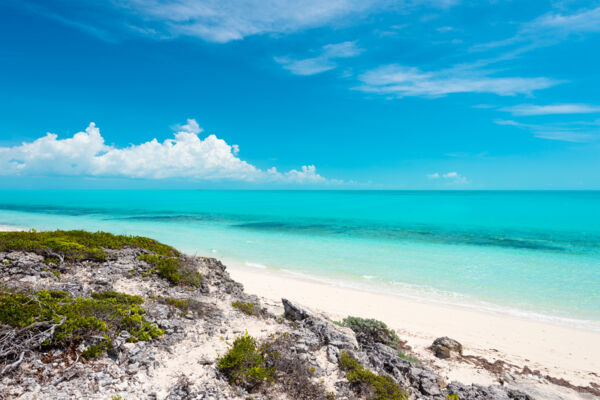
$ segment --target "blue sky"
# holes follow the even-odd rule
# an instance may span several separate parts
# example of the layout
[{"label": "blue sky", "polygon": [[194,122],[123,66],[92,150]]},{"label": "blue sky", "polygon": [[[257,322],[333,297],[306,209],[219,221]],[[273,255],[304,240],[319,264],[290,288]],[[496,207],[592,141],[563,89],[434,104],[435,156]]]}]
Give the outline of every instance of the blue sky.
[{"label": "blue sky", "polygon": [[284,188],[463,189],[600,189],[600,1],[335,0],[323,1],[109,0],[88,1],[56,0],[7,0],[0,5],[0,183],[5,187],[97,187]]}]

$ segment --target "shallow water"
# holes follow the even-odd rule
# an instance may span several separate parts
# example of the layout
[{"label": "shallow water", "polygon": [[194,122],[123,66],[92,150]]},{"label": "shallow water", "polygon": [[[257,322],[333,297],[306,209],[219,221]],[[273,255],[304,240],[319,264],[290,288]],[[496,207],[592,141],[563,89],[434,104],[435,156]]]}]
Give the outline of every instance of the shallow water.
[{"label": "shallow water", "polygon": [[39,229],[78,228],[152,236],[188,252],[213,256],[252,267],[278,269],[309,276],[337,284],[443,301],[543,318],[557,318],[562,322],[595,328],[600,328],[600,192],[520,192],[498,191],[483,192],[365,191],[0,191],[0,225],[15,225]]}]

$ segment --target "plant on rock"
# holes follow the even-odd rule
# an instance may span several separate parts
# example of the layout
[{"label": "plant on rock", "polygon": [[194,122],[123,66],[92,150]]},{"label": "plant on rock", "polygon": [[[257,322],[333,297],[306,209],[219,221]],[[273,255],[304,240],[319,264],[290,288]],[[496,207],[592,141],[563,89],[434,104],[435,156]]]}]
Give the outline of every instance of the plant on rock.
[{"label": "plant on rock", "polygon": [[362,366],[358,361],[353,358],[346,352],[340,353],[340,366],[345,372],[348,380],[359,394],[365,395],[367,399],[374,400],[408,400],[408,394],[395,382],[391,376],[387,375],[379,375]]},{"label": "plant on rock", "polygon": [[256,340],[246,333],[246,334],[236,339],[228,352],[217,360],[217,368],[228,380],[232,384],[250,389],[265,381],[273,380],[274,371],[274,367],[266,367],[263,355],[256,345]]}]

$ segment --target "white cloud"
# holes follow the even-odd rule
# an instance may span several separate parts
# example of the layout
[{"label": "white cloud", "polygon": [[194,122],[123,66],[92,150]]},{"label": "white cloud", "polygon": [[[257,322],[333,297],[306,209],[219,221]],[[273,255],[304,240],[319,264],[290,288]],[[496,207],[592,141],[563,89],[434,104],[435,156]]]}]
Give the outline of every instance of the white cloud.
[{"label": "white cloud", "polygon": [[552,140],[579,143],[590,142],[600,136],[600,120],[591,122],[579,121],[564,123],[540,124],[527,124],[512,120],[497,119],[493,122],[499,125],[511,126],[529,131],[537,138]]},{"label": "white cloud", "polygon": [[514,36],[505,39],[477,45],[473,47],[473,50],[485,50],[514,45],[523,46],[511,55],[514,56],[541,47],[550,46],[559,43],[571,36],[577,34],[579,35],[593,33],[600,33],[600,7],[589,9],[582,9],[569,14],[549,13],[541,16],[531,21],[521,24],[520,28]]},{"label": "white cloud", "polygon": [[243,38],[247,36],[268,33],[290,33],[306,28],[321,26],[345,18],[379,9],[386,6],[388,0],[305,0],[301,1],[285,0],[179,0],[172,1],[153,0],[124,0],[117,3],[122,11],[142,18],[136,23],[153,26],[157,30],[166,32],[171,35],[184,35],[198,37],[208,41],[222,43]]},{"label": "white cloud", "polygon": [[77,133],[72,138],[58,139],[57,135],[50,133],[36,140],[11,147],[0,147],[0,175],[45,175],[117,177],[153,179],[178,178],[186,178],[204,180],[225,180],[292,183],[308,184],[313,183],[340,183],[340,181],[330,181],[319,175],[313,165],[307,166],[281,173],[274,168],[264,171],[238,158],[239,146],[231,145],[213,135],[209,135],[202,139],[197,135],[203,131],[192,118],[184,125],[178,126],[174,138],[160,142],[155,139],[136,145],[120,148],[107,145],[95,124],[91,123],[85,131]]},{"label": "white cloud", "polygon": [[113,40],[132,34],[161,39],[183,36],[197,37],[210,42],[224,43],[254,35],[269,34],[286,34],[317,27],[346,25],[362,20],[369,15],[386,11],[399,12],[406,12],[419,7],[447,8],[459,2],[458,0],[314,0],[115,0],[98,0],[85,2],[68,1],[69,7],[61,7],[59,16],[53,12],[54,7],[45,4],[41,1],[33,7],[34,2],[29,1],[13,2],[17,5],[46,18],[52,18],[105,40]]},{"label": "white cloud", "polygon": [[327,71],[336,68],[337,64],[334,60],[336,59],[354,57],[360,54],[363,50],[356,45],[356,42],[350,41],[334,44],[329,44],[322,47],[318,56],[304,59],[298,59],[290,57],[274,57],[275,61],[291,72],[298,75],[312,75]]},{"label": "white cloud", "polygon": [[526,30],[531,30],[546,29],[554,31],[554,32],[559,31],[565,34],[589,32],[600,32],[600,7],[591,9],[583,10],[567,15],[559,14],[548,14],[540,17],[528,24],[523,28]]},{"label": "white cloud", "polygon": [[452,184],[464,184],[468,183],[468,179],[462,175],[458,173],[453,171],[454,172],[449,172],[441,174],[437,172],[429,174],[426,176],[430,179],[443,179]]},{"label": "white cloud", "polygon": [[453,68],[434,72],[423,72],[417,68],[408,67],[394,64],[380,67],[369,71],[359,77],[363,84],[355,89],[367,92],[402,97],[411,96],[434,97],[457,93],[493,93],[498,95],[507,96],[519,94],[531,94],[533,91],[550,87],[560,82],[550,79],[541,77],[533,78],[509,77],[489,77],[485,72],[462,67]]},{"label": "white cloud", "polygon": [[543,105],[523,104],[510,107],[501,108],[501,111],[506,111],[518,116],[548,115],[559,114],[579,114],[600,113],[600,106],[581,104],[565,104]]}]

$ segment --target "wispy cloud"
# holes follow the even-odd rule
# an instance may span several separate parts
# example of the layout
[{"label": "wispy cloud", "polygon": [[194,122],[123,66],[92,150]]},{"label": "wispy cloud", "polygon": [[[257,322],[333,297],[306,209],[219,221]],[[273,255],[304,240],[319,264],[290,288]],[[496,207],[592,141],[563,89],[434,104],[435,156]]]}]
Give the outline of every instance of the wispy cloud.
[{"label": "wispy cloud", "polygon": [[473,50],[485,50],[514,45],[521,47],[510,55],[514,56],[540,47],[553,45],[562,41],[572,35],[591,33],[600,33],[600,7],[588,9],[582,9],[569,14],[553,13],[548,13],[528,22],[522,24],[515,35],[505,39],[477,45],[473,47]]},{"label": "wispy cloud", "polygon": [[464,184],[469,183],[468,179],[464,176],[454,171],[453,172],[441,173],[437,172],[426,175],[428,179],[436,180],[441,179],[453,184]]},{"label": "wispy cloud", "polygon": [[275,61],[291,72],[298,75],[313,75],[333,69],[337,67],[336,59],[354,57],[364,51],[356,45],[356,42],[350,41],[341,43],[324,45],[317,56],[303,59],[290,57],[274,57]]},{"label": "wispy cloud", "polygon": [[0,147],[0,175],[42,175],[118,177],[151,179],[184,178],[203,180],[226,180],[256,182],[269,182],[311,184],[340,183],[339,181],[328,180],[317,173],[314,165],[303,166],[300,170],[293,169],[286,172],[280,172],[274,167],[267,170],[261,170],[238,157],[239,147],[231,145],[213,135],[209,135],[202,139],[198,136],[202,131],[195,120],[189,120],[186,124],[178,127],[173,138],[160,142],[155,139],[139,144],[121,148],[107,145],[98,128],[92,122],[84,132],[77,133],[72,137],[60,140],[56,134],[49,133],[36,140],[11,147]]},{"label": "wispy cloud", "polygon": [[[130,33],[161,39],[182,36],[196,37],[211,42],[224,43],[245,38],[251,35],[292,33],[311,28],[337,24],[349,24],[368,15],[388,10],[403,11],[421,7],[430,7],[436,9],[445,9],[457,4],[460,0],[412,0],[408,1],[386,0],[305,0],[301,1],[287,0],[99,0],[92,2],[82,2],[68,1],[68,7],[61,8],[57,20],[102,38],[105,33],[116,34]],[[40,15],[49,16],[53,8],[50,2],[39,1],[41,11]],[[15,4],[22,6],[23,1],[13,0]]]},{"label": "wispy cloud", "polygon": [[498,95],[507,96],[519,94],[530,94],[534,91],[553,86],[561,82],[552,79],[541,77],[530,78],[516,77],[490,77],[487,72],[461,66],[445,70],[430,72],[424,72],[417,68],[393,64],[380,67],[366,72],[360,76],[361,85],[355,88],[364,92],[375,93],[396,97],[415,96],[434,97],[457,93],[493,93]]},{"label": "wispy cloud", "polygon": [[530,30],[534,31],[540,29],[546,29],[565,34],[588,32],[600,33],[600,7],[581,10],[571,14],[560,14],[552,13],[544,15],[525,25],[524,30]]},{"label": "wispy cloud", "polygon": [[580,121],[564,123],[542,124],[531,124],[523,123],[513,120],[498,119],[493,122],[499,125],[511,126],[529,131],[537,138],[560,141],[579,143],[590,142],[598,138],[600,134],[600,120],[590,122],[584,121]]},{"label": "wispy cloud", "polygon": [[509,112],[516,116],[552,115],[557,114],[581,114],[600,113],[600,106],[584,104],[562,104],[544,105],[523,104],[514,106],[502,108],[499,110]]}]

